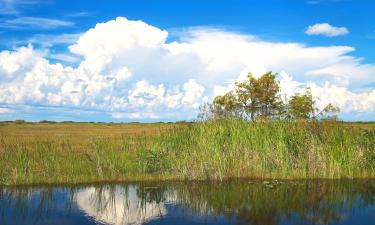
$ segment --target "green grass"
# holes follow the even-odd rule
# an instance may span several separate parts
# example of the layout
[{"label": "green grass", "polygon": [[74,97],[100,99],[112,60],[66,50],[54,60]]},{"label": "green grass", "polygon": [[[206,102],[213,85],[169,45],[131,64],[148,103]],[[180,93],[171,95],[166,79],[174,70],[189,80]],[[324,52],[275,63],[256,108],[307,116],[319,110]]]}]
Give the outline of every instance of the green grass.
[{"label": "green grass", "polygon": [[0,184],[7,185],[45,183],[77,183],[107,181],[123,181],[180,179],[197,180],[220,180],[230,178],[271,178],[284,179],[307,178],[364,178],[375,177],[375,130],[371,124],[362,129],[360,124],[355,125],[335,122],[296,122],[280,121],[251,123],[234,119],[196,123],[166,124],[130,124],[126,125],[86,124],[0,124]]},{"label": "green grass", "polygon": [[[322,123],[316,122],[289,122],[285,121],[275,122],[250,123],[239,120],[225,120],[223,121],[211,121],[192,125],[188,127],[176,128],[168,132],[162,133],[159,141],[147,151],[148,157],[142,160],[149,170],[144,172],[161,171],[186,179],[222,179],[234,177],[269,178],[337,178],[372,177],[375,173],[375,130],[366,130],[354,127],[347,128],[338,123],[326,122]],[[155,165],[159,165],[159,170],[154,169]],[[155,159],[159,163],[154,163]]]}]

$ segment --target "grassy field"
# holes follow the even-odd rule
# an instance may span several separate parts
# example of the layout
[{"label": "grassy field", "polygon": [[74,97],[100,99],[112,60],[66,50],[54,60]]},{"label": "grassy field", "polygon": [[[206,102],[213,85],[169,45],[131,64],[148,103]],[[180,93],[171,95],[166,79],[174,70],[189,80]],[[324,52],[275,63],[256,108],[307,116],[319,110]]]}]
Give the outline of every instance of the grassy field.
[{"label": "grassy field", "polygon": [[306,178],[375,178],[375,123],[289,122],[285,121],[275,122],[251,123],[238,120],[225,120],[201,123],[109,124],[79,123],[0,123],[0,185],[48,183],[80,183],[105,181],[187,179],[196,180],[214,179],[218,180],[237,177],[246,178],[274,178],[283,179]]}]

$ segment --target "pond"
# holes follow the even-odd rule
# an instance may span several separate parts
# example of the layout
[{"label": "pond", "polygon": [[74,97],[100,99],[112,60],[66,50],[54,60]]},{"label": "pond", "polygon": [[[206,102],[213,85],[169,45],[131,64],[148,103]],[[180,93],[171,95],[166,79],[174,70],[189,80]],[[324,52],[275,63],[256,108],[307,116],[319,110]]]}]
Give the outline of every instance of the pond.
[{"label": "pond", "polygon": [[344,180],[338,181],[320,180],[286,181],[237,180],[221,182],[170,182],[114,183],[73,186],[40,186],[0,187],[0,225],[49,224],[57,225],[64,224],[110,224],[114,225],[131,224],[258,224],[266,225],[287,224],[375,224],[375,180]]}]

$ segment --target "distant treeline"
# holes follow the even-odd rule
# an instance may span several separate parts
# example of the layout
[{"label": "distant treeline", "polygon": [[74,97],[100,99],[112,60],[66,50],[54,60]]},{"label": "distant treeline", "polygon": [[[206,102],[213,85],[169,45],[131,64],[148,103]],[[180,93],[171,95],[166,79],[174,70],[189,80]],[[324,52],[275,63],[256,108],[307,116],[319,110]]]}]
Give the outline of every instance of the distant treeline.
[{"label": "distant treeline", "polygon": [[168,121],[168,122],[161,121],[155,122],[141,122],[137,121],[127,122],[99,122],[101,121],[96,122],[92,121],[52,121],[48,120],[34,121],[18,120],[14,120],[12,121],[0,121],[0,124],[3,123],[25,124],[69,124],[73,123],[82,124],[126,124],[168,124],[176,123],[174,124],[185,123],[191,123],[191,121],[184,121],[186,120],[172,122]]}]

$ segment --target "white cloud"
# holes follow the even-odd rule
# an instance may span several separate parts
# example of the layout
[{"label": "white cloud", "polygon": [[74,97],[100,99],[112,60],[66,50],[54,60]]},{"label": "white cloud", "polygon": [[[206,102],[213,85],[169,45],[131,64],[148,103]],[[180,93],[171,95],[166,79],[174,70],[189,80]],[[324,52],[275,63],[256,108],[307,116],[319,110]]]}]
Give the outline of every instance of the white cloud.
[{"label": "white cloud", "polygon": [[149,84],[149,82],[142,80],[143,81],[138,81],[133,88],[128,91],[128,96],[130,105],[137,106],[141,106],[139,105],[145,106],[148,108],[153,108],[158,105],[161,105],[162,103],[165,92],[165,88],[163,84],[161,84],[157,86]]},{"label": "white cloud", "polygon": [[317,103],[322,107],[330,103],[340,107],[344,112],[354,112],[367,114],[371,114],[375,117],[375,90],[373,89],[372,91],[359,93],[352,92],[348,90],[344,87],[340,87],[326,82],[325,86],[319,86],[315,84],[310,84],[311,89],[314,96],[318,96]]},{"label": "white cloud", "polygon": [[0,52],[0,72],[1,76],[0,78],[4,79],[5,78],[9,78],[23,74],[29,71],[34,65],[38,59],[42,59],[42,55],[38,52],[35,52],[31,46],[27,46],[29,47],[23,47],[19,48],[15,51],[4,51]]},{"label": "white cloud", "polygon": [[70,47],[70,50],[75,53],[84,56],[88,56],[104,54],[115,54],[125,50],[129,50],[133,48],[159,48],[166,40],[168,33],[157,28],[149,25],[141,21],[130,21],[122,17],[120,17],[114,20],[104,23],[99,23],[92,29],[83,34],[76,44]]},{"label": "white cloud", "polygon": [[349,90],[345,87],[335,85],[327,81],[322,85],[318,85],[312,82],[305,83],[297,82],[289,75],[283,71],[279,74],[281,75],[280,84],[282,91],[282,96],[287,99],[291,96],[296,93],[302,93],[305,87],[310,87],[312,94],[315,98],[316,101],[319,108],[322,108],[331,102],[334,105],[339,107],[343,112],[348,113],[352,112],[368,114],[375,114],[375,89],[369,91],[365,91],[358,93]]},{"label": "white cloud", "polygon": [[[139,21],[131,21],[121,17],[105,23],[100,23],[86,32],[69,48],[72,54],[76,54],[83,59],[75,68],[47,61],[48,53],[36,50],[31,46],[0,52],[0,104],[39,104],[52,106],[73,107],[106,112],[114,118],[171,118],[194,117],[201,103],[226,90],[238,79],[243,79],[248,72],[253,72],[257,76],[269,70],[281,72],[279,77],[284,94],[288,95],[302,90],[305,84],[312,86],[315,94],[322,99],[328,99],[340,106],[344,106],[344,112],[374,113],[373,88],[369,92],[367,85],[375,82],[375,65],[362,63],[361,59],[348,55],[355,50],[349,46],[311,47],[296,43],[288,43],[266,42],[254,37],[218,29],[186,29],[175,42],[167,42],[168,32]],[[334,94],[329,95],[331,89]]]},{"label": "white cloud", "polygon": [[74,23],[69,21],[63,20],[46,18],[38,17],[17,17],[19,18],[12,19],[8,19],[0,22],[0,27],[10,29],[21,29],[23,30],[28,29],[54,29],[62,27],[70,27],[74,26]]},{"label": "white cloud", "polygon": [[161,116],[156,113],[147,113],[142,112],[126,113],[116,112],[111,114],[112,118],[117,119],[142,119],[146,118],[151,119],[159,119]]},{"label": "white cloud", "polygon": [[[188,105],[193,108],[198,108],[200,103],[202,99],[201,99],[204,93],[205,88],[201,85],[195,82],[195,80],[191,79],[189,81],[183,84],[183,93],[181,103],[185,105]],[[203,99],[205,101],[206,99],[207,98]]]},{"label": "white cloud", "polygon": [[331,25],[327,23],[317,23],[317,24],[309,26],[306,30],[305,33],[309,35],[322,35],[330,37],[346,35],[349,34],[349,30],[345,27],[336,27]]}]

